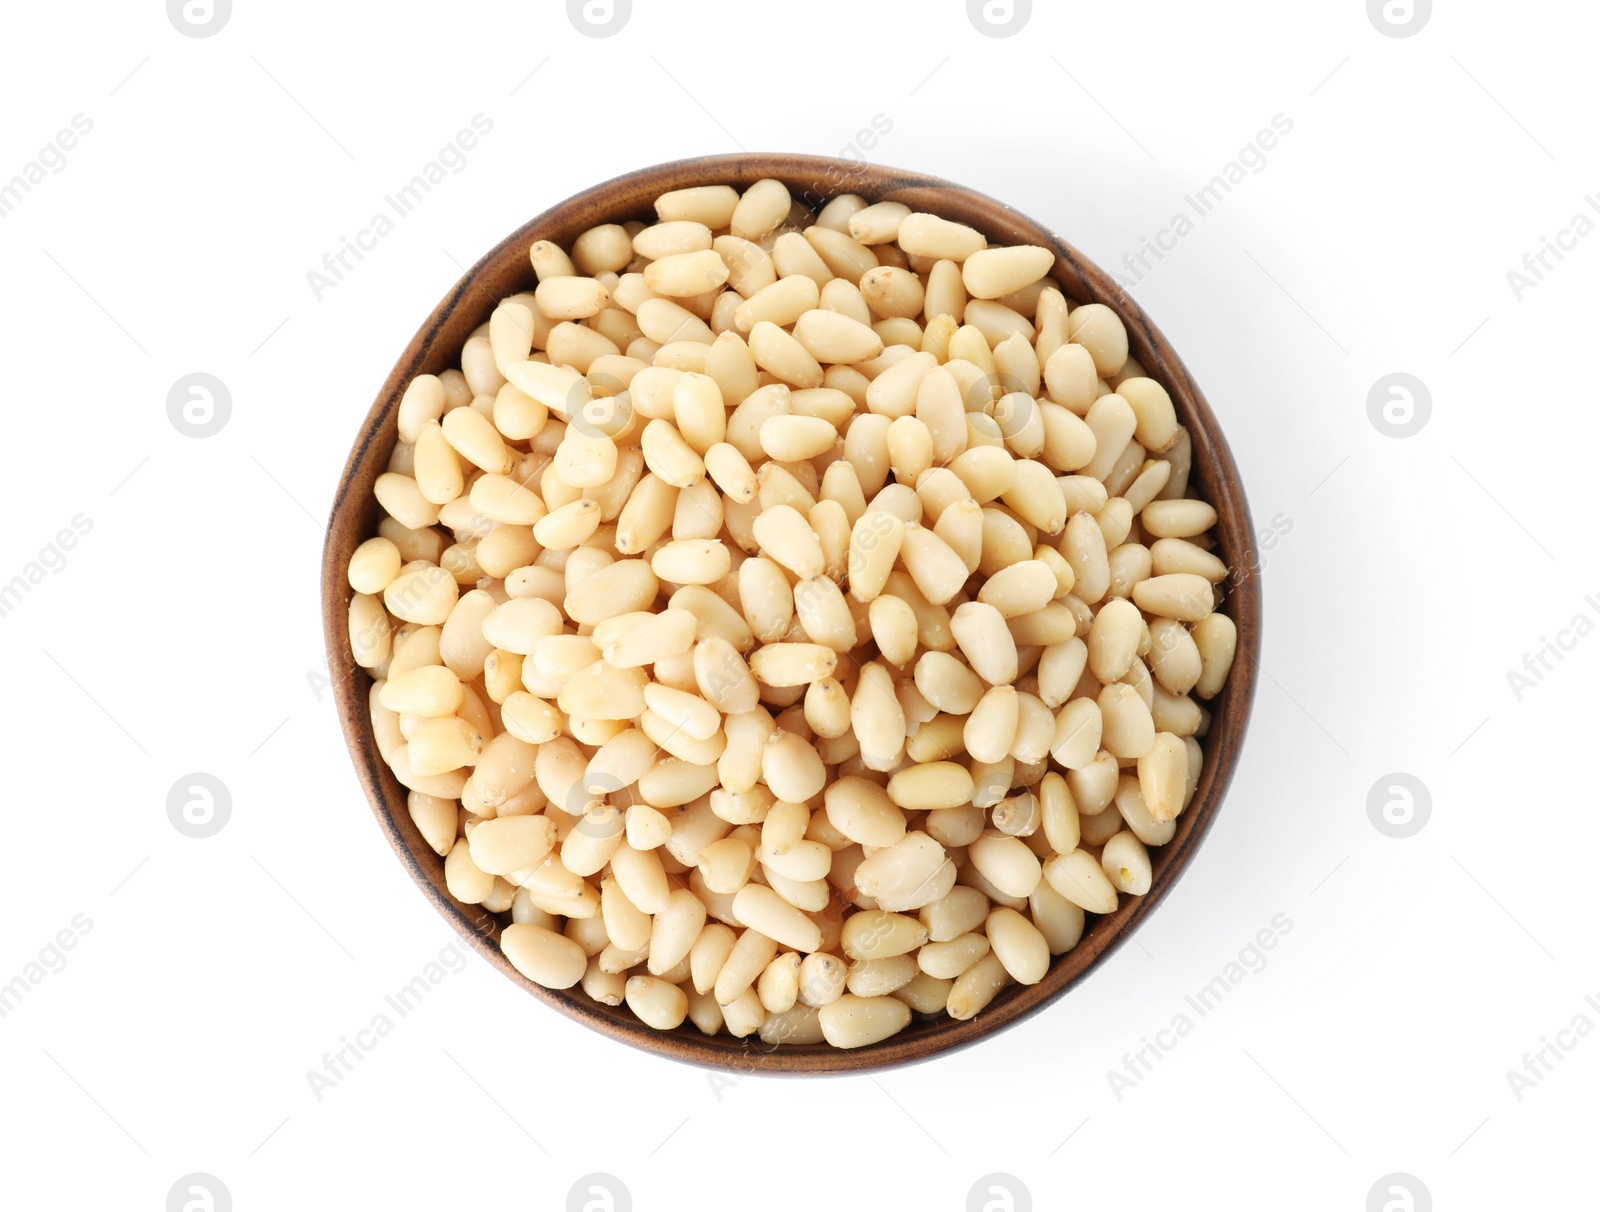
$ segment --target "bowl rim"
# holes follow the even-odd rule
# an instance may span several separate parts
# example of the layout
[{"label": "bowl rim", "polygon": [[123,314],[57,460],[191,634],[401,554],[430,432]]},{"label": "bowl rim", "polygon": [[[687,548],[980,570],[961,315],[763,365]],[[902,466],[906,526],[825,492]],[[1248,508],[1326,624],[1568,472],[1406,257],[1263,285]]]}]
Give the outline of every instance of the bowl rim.
[{"label": "bowl rim", "polygon": [[[873,1071],[919,1062],[969,1046],[1045,1009],[1106,961],[1169,894],[1211,827],[1238,765],[1257,684],[1261,625],[1260,564],[1246,495],[1220,424],[1184,364],[1145,312],[1107,273],[1053,231],[985,194],[934,176],[853,160],[782,153],[745,153],[673,160],[621,175],[572,195],[519,226],[469,268],[423,322],[384,381],[345,463],[329,514],[321,577],[325,643],[340,724],[356,773],[380,828],[412,878],[453,929],[499,970],[548,1006],[610,1038],[647,1052],[707,1068],[744,1073],[827,1075]],[[885,1042],[850,1051],[823,1044],[770,1046],[758,1040],[703,1036],[688,1022],[669,1033],[640,1024],[625,1007],[602,1007],[579,991],[553,991],[532,983],[513,968],[497,944],[501,923],[488,911],[456,902],[444,888],[442,859],[422,841],[406,809],[406,793],[378,754],[366,704],[373,679],[349,657],[347,560],[355,545],[373,533],[377,508],[370,489],[395,444],[394,413],[410,379],[456,363],[464,336],[483,321],[508,284],[534,280],[525,249],[537,238],[565,243],[591,225],[646,216],[649,202],[666,190],[713,184],[746,186],[764,177],[776,178],[814,206],[845,192],[875,201],[894,199],[975,226],[993,242],[1046,244],[1058,254],[1052,273],[1076,303],[1104,302],[1118,314],[1129,332],[1130,353],[1170,394],[1193,445],[1191,483],[1216,510],[1218,547],[1234,574],[1222,605],[1238,627],[1237,653],[1227,685],[1209,705],[1213,716],[1199,785],[1172,841],[1152,851],[1156,876],[1147,895],[1121,898],[1114,914],[1093,916],[1077,946],[1053,960],[1045,979],[1032,986],[1009,985],[974,1019],[918,1021]]]}]

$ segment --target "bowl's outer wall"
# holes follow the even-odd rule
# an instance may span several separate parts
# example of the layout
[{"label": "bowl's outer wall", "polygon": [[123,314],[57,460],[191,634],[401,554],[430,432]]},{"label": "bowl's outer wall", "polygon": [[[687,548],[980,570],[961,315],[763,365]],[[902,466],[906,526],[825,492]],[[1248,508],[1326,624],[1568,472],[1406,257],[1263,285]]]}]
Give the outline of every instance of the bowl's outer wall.
[{"label": "bowl's outer wall", "polygon": [[[1256,684],[1260,639],[1260,576],[1251,518],[1231,453],[1210,408],[1179,358],[1142,310],[1104,272],[1053,233],[991,198],[941,180],[868,164],[805,156],[753,154],[702,158],[660,165],[605,183],[544,212],[500,243],[466,274],[417,332],[381,389],[346,464],[333,505],[324,554],[322,592],[328,656],[341,722],[361,783],[391,845],[443,916],[492,964],[543,1002],[617,1040],[690,1063],[747,1072],[848,1073],[903,1064],[967,1044],[1036,1012],[1102,962],[1155,907],[1189,862],[1215,816],[1237,763]],[[769,1047],[760,1041],[703,1036],[688,1023],[668,1034],[644,1026],[625,1008],[600,1006],[578,992],[547,991],[518,974],[498,947],[500,923],[483,908],[457,903],[444,888],[443,861],[423,840],[408,817],[406,793],[377,753],[367,710],[371,679],[349,656],[347,563],[354,547],[374,532],[380,511],[371,492],[397,441],[395,411],[410,379],[458,365],[459,349],[503,297],[536,284],[526,250],[538,238],[564,245],[597,223],[653,218],[653,200],[663,192],[692,185],[726,183],[740,187],[774,177],[814,208],[839,193],[857,193],[871,201],[890,199],[969,224],[995,242],[1048,245],[1059,254],[1053,273],[1076,303],[1105,302],[1125,320],[1132,354],[1168,390],[1193,443],[1191,483],[1218,510],[1217,549],[1232,571],[1222,607],[1238,624],[1238,653],[1229,682],[1208,708],[1212,714],[1200,784],[1170,843],[1152,851],[1154,881],[1145,897],[1123,897],[1116,913],[1095,919],[1076,948],[1056,960],[1037,986],[1008,986],[975,1020],[918,1022],[885,1042],[849,1052],[822,1045]]]}]

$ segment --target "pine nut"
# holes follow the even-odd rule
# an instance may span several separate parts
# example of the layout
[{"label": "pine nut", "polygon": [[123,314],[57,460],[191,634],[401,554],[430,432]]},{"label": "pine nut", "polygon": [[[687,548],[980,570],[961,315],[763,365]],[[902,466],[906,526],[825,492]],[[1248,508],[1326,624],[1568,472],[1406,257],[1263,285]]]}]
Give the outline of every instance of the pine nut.
[{"label": "pine nut", "polygon": [[745,839],[730,837],[711,843],[700,853],[698,866],[708,888],[718,894],[732,895],[745,885],[753,868],[753,851]]},{"label": "pine nut", "polygon": [[708,922],[692,943],[689,954],[692,986],[697,994],[704,995],[711,993],[717,978],[736,944],[737,936],[731,928],[720,923]]},{"label": "pine nut", "polygon": [[426,529],[438,522],[439,508],[424,496],[416,480],[409,476],[393,472],[386,472],[378,476],[374,488],[374,495],[387,513],[403,526],[416,530]]},{"label": "pine nut", "polygon": [[502,875],[536,866],[549,854],[556,844],[556,829],[553,821],[543,816],[509,816],[484,821],[474,830],[469,840],[472,859],[482,871]]},{"label": "pine nut", "polygon": [[721,256],[708,246],[703,250],[677,253],[665,256],[645,267],[644,276],[646,286],[660,295],[676,298],[693,297],[712,291],[723,285],[729,279],[729,271]]},{"label": "pine nut", "polygon": [[1099,913],[1108,913],[1115,910],[1117,891],[1095,858],[1081,848],[1065,855],[1055,855],[1043,864],[1043,875],[1053,889],[1063,897],[1085,911]]},{"label": "pine nut", "polygon": [[913,414],[923,381],[936,368],[937,362],[933,354],[916,351],[874,377],[868,387],[866,403],[872,413],[892,419]]},{"label": "pine nut", "polygon": [[726,185],[690,187],[669,192],[657,197],[655,204],[656,213],[662,221],[684,220],[698,222],[713,230],[728,226],[740,200],[739,192]]},{"label": "pine nut", "polygon": [[857,996],[872,997],[889,995],[907,984],[919,973],[914,958],[908,954],[883,959],[859,960],[852,964],[847,982],[849,993]]},{"label": "pine nut", "polygon": [[889,996],[864,997],[853,994],[846,994],[819,1008],[818,1013],[823,1035],[828,1043],[837,1048],[857,1048],[880,1042],[899,1032],[910,1022],[911,1010],[905,1003]]},{"label": "pine nut", "polygon": [[994,606],[979,602],[968,602],[958,607],[951,617],[951,632],[972,669],[990,685],[1009,683],[1016,679],[1019,667],[1016,647],[1002,615]]},{"label": "pine nut", "polygon": [[1012,618],[1042,609],[1057,595],[1057,581],[1055,573],[1041,560],[1027,560],[1004,569],[990,577],[979,591],[978,600],[996,608],[1003,617]]},{"label": "pine nut", "polygon": [[898,667],[904,666],[914,656],[918,639],[916,615],[909,605],[901,599],[892,595],[883,595],[873,599],[869,607],[869,626],[873,638],[885,660]]},{"label": "pine nut", "polygon": [[834,275],[825,262],[805,236],[796,231],[786,231],[771,241],[771,253],[775,268],[780,277],[799,275],[810,277],[819,289],[828,283]]},{"label": "pine nut", "polygon": [[792,733],[778,729],[768,738],[762,750],[762,777],[774,794],[785,801],[801,803],[822,791],[826,778],[826,769],[819,755],[804,739]]},{"label": "pine nut", "polygon": [[932,762],[905,767],[891,775],[886,791],[889,799],[900,808],[911,811],[924,811],[957,807],[970,801],[973,791],[973,778],[966,768],[954,762]]},{"label": "pine nut", "polygon": [[917,525],[905,527],[900,550],[900,559],[921,593],[932,604],[941,605],[951,600],[963,588],[968,575],[965,562],[950,546],[933,531]]},{"label": "pine nut", "polygon": [[1194,447],[1171,394],[1129,352],[1129,331],[1109,305],[1073,305],[1052,281],[1053,247],[993,246],[971,226],[845,193],[815,209],[775,179],[748,187],[694,186],[656,199],[657,223],[599,223],[564,247],[538,240],[528,252],[537,285],[502,299],[462,346],[459,367],[411,379],[396,410],[400,442],[373,489],[383,514],[347,565],[351,656],[375,676],[368,706],[376,746],[408,793],[408,813],[458,901],[510,916],[501,947],[528,979],[629,1011],[648,1027],[852,1048],[890,1037],[917,1013],[972,1018],[1010,983],[1033,984],[1084,935],[1086,912],[1107,913],[1153,884],[1149,847],[1167,844],[1204,771],[1203,736],[1238,649],[1237,627],[1215,609],[1229,565],[1212,551],[1216,510],[1189,494]]},{"label": "pine nut", "polygon": [[722,1007],[724,1024],[731,1035],[737,1038],[743,1038],[758,1032],[760,1027],[766,1021],[766,1012],[755,989],[747,988],[737,997]]},{"label": "pine nut", "polygon": [[981,249],[970,254],[962,266],[962,281],[969,295],[976,299],[996,299],[1022,289],[1044,277],[1054,265],[1055,255],[1051,249],[1020,245],[990,249]]},{"label": "pine nut", "polygon": [[[731,304],[736,310],[741,298],[748,299],[776,280],[776,269],[768,252],[758,244],[733,235],[723,235],[713,239],[713,247],[722,258],[729,271],[728,288],[739,297],[732,300]],[[729,296],[719,296],[719,304]]]},{"label": "pine nut", "polygon": [[760,974],[776,955],[777,945],[773,939],[752,928],[746,928],[737,938],[716,976],[713,992],[718,1002],[725,1007],[751,987]]},{"label": "pine nut", "polygon": [[616,224],[605,224],[587,230],[575,239],[571,255],[575,268],[582,273],[593,274],[608,272],[619,272],[627,266],[633,255],[633,247],[626,229]]},{"label": "pine nut", "polygon": [[[785,1014],[794,1008],[798,999],[800,955],[791,951],[778,955],[763,971],[757,982],[757,992],[759,1000],[769,1016]],[[770,1016],[763,1024],[763,1032],[773,1020]]]},{"label": "pine nut", "polygon": [[[822,575],[826,567],[819,538],[802,515],[790,505],[779,505],[761,513],[755,520],[754,535],[764,553],[800,578],[810,578]],[[831,672],[831,667],[823,673]]]},{"label": "pine nut", "polygon": [[836,281],[839,286],[854,293],[855,289],[852,284],[858,282],[865,273],[879,265],[878,259],[871,249],[850,238],[846,232],[819,223],[804,230],[803,236],[829,271],[838,277],[824,286],[833,287]]},{"label": "pine nut", "polygon": [[838,440],[838,431],[834,424],[822,418],[796,415],[781,415],[767,418],[762,424],[759,432],[762,449],[768,458],[787,463],[807,462],[832,449]]},{"label": "pine nut", "polygon": [[441,717],[453,714],[462,704],[464,694],[461,680],[454,672],[440,665],[429,665],[386,680],[378,698],[384,707],[399,714],[429,717]]},{"label": "pine nut", "polygon": [[687,1016],[688,1002],[685,993],[677,986],[653,976],[632,976],[626,982],[626,1001],[628,1006],[641,1021],[658,1030],[671,1030],[681,1024]]},{"label": "pine nut", "polygon": [[1134,833],[1125,830],[1117,833],[1104,843],[1100,862],[1111,883],[1120,891],[1135,895],[1143,895],[1149,891],[1152,878],[1150,859],[1144,845]]},{"label": "pine nut", "polygon": [[1034,925],[1045,938],[1052,956],[1066,953],[1076,946],[1083,934],[1086,922],[1083,909],[1062,896],[1046,880],[1042,882],[1029,899],[1029,907]]},{"label": "pine nut", "polygon": [[532,924],[512,924],[501,931],[501,948],[513,965],[526,978],[547,988],[566,989],[579,982],[587,968],[588,958],[577,944],[557,933]]},{"label": "pine nut", "polygon": [[770,888],[752,882],[740,889],[734,898],[734,911],[741,921],[782,945],[803,952],[815,951],[822,945],[820,928],[796,908],[786,902]]},{"label": "pine nut", "polygon": [[968,847],[969,859],[985,879],[1007,896],[1027,897],[1040,880],[1040,862],[1023,840],[993,831],[986,831]]},{"label": "pine nut", "polygon": [[731,555],[726,546],[718,539],[680,539],[665,544],[657,549],[651,560],[651,569],[660,580],[680,585],[710,585],[727,576],[731,567]]},{"label": "pine nut", "polygon": [[826,788],[824,800],[828,821],[842,834],[853,842],[878,848],[893,846],[906,835],[906,823],[904,815],[881,786],[862,778],[847,776],[835,781]]},{"label": "pine nut", "polygon": [[976,1017],[1008,983],[1009,975],[997,956],[991,951],[966,970],[956,981],[949,994],[946,1009],[951,1018],[962,1021]]},{"label": "pine nut", "polygon": [[1193,573],[1174,573],[1145,579],[1133,587],[1133,601],[1141,609],[1153,615],[1196,623],[1210,615],[1214,607],[1214,595],[1211,583],[1203,577]]},{"label": "pine nut", "polygon": [[846,956],[854,960],[875,960],[904,955],[922,946],[928,939],[928,928],[916,918],[877,910],[859,912],[846,919],[841,936],[841,945]]},{"label": "pine nut", "polygon": [[824,951],[816,951],[808,955],[802,960],[799,971],[797,996],[800,1003],[809,1007],[820,1008],[837,1000],[845,991],[848,975],[848,967],[837,957]]},{"label": "pine nut", "polygon": [[[595,316],[611,302],[610,294],[602,283],[594,279],[575,275],[550,278],[541,282],[535,292],[534,298],[539,312],[549,320],[576,320]],[[528,332],[531,338],[531,316]]]},{"label": "pine nut", "polygon": [[1148,504],[1140,516],[1141,524],[1148,533],[1162,539],[1186,539],[1202,534],[1216,524],[1217,516],[1215,510],[1205,502],[1191,499],[1175,500],[1159,499]]},{"label": "pine nut", "polygon": [[642,718],[655,721],[664,729],[671,730],[663,737],[652,736],[672,756],[663,758],[641,776],[637,785],[639,798],[657,809],[673,808],[697,800],[711,791],[717,784],[715,756],[722,746],[723,740],[719,732],[702,742],[690,740],[688,732],[647,711]]},{"label": "pine nut", "polygon": [[1088,663],[1095,677],[1103,683],[1117,682],[1126,675],[1136,655],[1142,633],[1143,621],[1137,607],[1122,599],[1115,599],[1106,603],[1095,617],[1088,636]]},{"label": "pine nut", "polygon": [[832,311],[816,309],[803,313],[794,324],[793,336],[818,363],[844,364],[861,362],[878,356],[884,349],[884,342],[867,324]]},{"label": "pine nut", "polygon": [[615,877],[607,877],[601,881],[601,916],[611,944],[625,951],[635,951],[645,947],[650,938],[652,925],[651,917],[639,910],[627,897]]},{"label": "pine nut", "polygon": [[809,277],[797,274],[778,279],[752,294],[736,307],[734,314],[735,329],[748,334],[758,324],[764,322],[780,326],[791,326],[801,317],[817,307],[820,300],[820,293],[817,283]]},{"label": "pine nut", "polygon": [[987,919],[986,934],[996,957],[1013,981],[1023,985],[1035,984],[1042,980],[1048,969],[1050,961],[1050,948],[1045,936],[1025,916],[1013,909],[1002,907],[993,911]]},{"label": "pine nut", "polygon": [[380,594],[400,571],[402,562],[399,550],[388,538],[375,537],[362,542],[352,554],[348,567],[348,580],[357,594],[368,595]]},{"label": "pine nut", "polygon": [[755,323],[749,334],[749,347],[758,367],[785,382],[799,388],[819,388],[823,382],[823,370],[814,356],[791,334],[770,321],[760,320]]},{"label": "pine nut", "polygon": [[1015,740],[1019,719],[1018,697],[1014,686],[1008,685],[994,685],[985,692],[967,719],[962,736],[968,754],[979,762],[998,762],[1007,756]]},{"label": "pine nut", "polygon": [[408,443],[415,442],[424,424],[429,421],[437,421],[444,413],[447,403],[445,390],[440,378],[430,374],[416,376],[407,386],[397,411],[397,425],[401,441]]},{"label": "pine nut", "polygon": [[758,240],[778,227],[788,215],[791,203],[789,191],[782,183],[771,179],[762,179],[746,189],[733,210],[726,224],[733,235],[750,240]]},{"label": "pine nut", "polygon": [[856,689],[850,704],[850,723],[860,747],[861,760],[868,769],[887,772],[899,765],[906,739],[905,714],[895,693],[893,681],[887,668],[878,662],[870,662],[861,668]]},{"label": "pine nut", "polygon": [[1150,711],[1135,688],[1124,683],[1116,683],[1102,688],[1097,700],[1102,722],[1101,745],[1113,756],[1125,759],[1136,759],[1147,754],[1154,743],[1155,730]]},{"label": "pine nut", "polygon": [[[925,973],[940,979],[955,980],[990,952],[991,945],[988,938],[980,934],[968,933],[943,942],[929,943],[918,952],[917,961],[919,968]],[[985,908],[989,904],[984,897]]]},{"label": "pine nut", "polygon": [[691,311],[670,299],[663,297],[652,297],[641,303],[636,316],[639,327],[646,337],[664,347],[686,342],[709,345],[714,341],[715,335],[707,324]]},{"label": "pine nut", "polygon": [[654,260],[677,254],[708,250],[713,246],[712,230],[703,223],[687,220],[667,220],[642,230],[632,237],[632,252],[638,256]]},{"label": "pine nut", "polygon": [[1097,372],[1103,379],[1116,375],[1128,358],[1128,341],[1125,328],[1119,317],[1105,304],[1090,304],[1071,310],[1068,323],[1068,339],[1088,349],[1093,357]]},{"label": "pine nut", "polygon": [[968,226],[925,213],[911,213],[901,220],[896,238],[903,251],[909,256],[935,258],[959,263],[985,247],[986,242],[982,234]]},{"label": "pine nut", "polygon": [[1202,672],[1193,690],[1202,698],[1210,699],[1220,692],[1234,661],[1237,645],[1237,629],[1232,619],[1225,615],[1214,613],[1196,623],[1192,633],[1202,661]]},{"label": "pine nut", "polygon": [[351,639],[352,654],[358,665],[369,670],[377,669],[390,659],[392,648],[392,626],[382,600],[372,595],[357,593],[352,597],[348,613],[348,628]]}]

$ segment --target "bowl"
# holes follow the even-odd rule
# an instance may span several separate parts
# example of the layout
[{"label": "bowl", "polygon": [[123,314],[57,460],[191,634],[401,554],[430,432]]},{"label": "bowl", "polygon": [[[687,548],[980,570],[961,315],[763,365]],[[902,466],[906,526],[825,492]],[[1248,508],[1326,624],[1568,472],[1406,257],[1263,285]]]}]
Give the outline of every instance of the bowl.
[{"label": "bowl", "polygon": [[[1235,464],[1215,416],[1178,356],[1145,313],[1106,273],[1049,229],[985,195],[934,177],[849,160],[782,154],[744,154],[675,161],[618,177],[565,200],[517,229],[476,263],[439,303],[401,354],[361,426],[336,490],[324,552],[322,590],[326,644],[340,721],[357,774],[383,833],[410,875],[444,918],[492,965],[546,1006],[619,1042],[695,1065],[743,1072],[821,1074],[861,1072],[920,1061],[976,1042],[1042,1010],[1083,979],[1139,927],[1186,869],[1219,810],[1238,760],[1256,685],[1260,636],[1259,567],[1250,514]],[[1170,843],[1152,850],[1153,886],[1143,897],[1123,896],[1115,913],[1095,918],[1076,948],[1055,959],[1043,982],[1030,986],[1009,985],[973,1020],[918,1020],[883,1043],[844,1051],[825,1044],[768,1046],[757,1038],[705,1037],[689,1023],[661,1033],[640,1023],[625,1006],[611,1008],[591,1001],[578,989],[552,992],[527,980],[514,969],[497,945],[501,922],[480,907],[460,904],[446,890],[443,861],[422,838],[407,813],[406,793],[380,757],[368,716],[370,677],[350,657],[346,568],[354,547],[375,532],[379,511],[372,489],[397,440],[396,409],[411,378],[457,365],[460,348],[502,297],[536,285],[526,250],[538,238],[564,245],[595,224],[652,218],[652,200],[668,190],[722,182],[742,187],[774,177],[815,210],[836,194],[855,193],[872,202],[890,199],[970,225],[996,243],[1045,245],[1058,253],[1053,275],[1075,303],[1103,302],[1123,318],[1132,355],[1167,389],[1194,445],[1190,482],[1217,511],[1216,550],[1231,570],[1219,608],[1233,618],[1238,630],[1237,656],[1226,687],[1211,703],[1203,775]]]}]

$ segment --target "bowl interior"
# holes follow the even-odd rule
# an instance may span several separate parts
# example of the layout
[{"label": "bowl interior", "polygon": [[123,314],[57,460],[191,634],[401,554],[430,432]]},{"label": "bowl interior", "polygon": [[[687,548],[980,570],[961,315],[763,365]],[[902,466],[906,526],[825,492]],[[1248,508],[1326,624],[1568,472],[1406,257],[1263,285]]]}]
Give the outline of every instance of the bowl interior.
[{"label": "bowl interior", "polygon": [[[809,1073],[855,1072],[901,1064],[965,1045],[1035,1012],[1085,976],[1139,925],[1186,867],[1214,817],[1237,762],[1256,683],[1260,603],[1258,564],[1249,512],[1231,454],[1208,405],[1176,354],[1142,310],[1106,274],[1052,232],[989,197],[935,178],[850,161],[787,155],[735,155],[667,163],[604,183],[548,210],[509,236],[465,274],[408,344],[368,413],[337,488],[325,549],[322,586],[326,641],[341,722],[361,782],[384,833],[412,876],[449,923],[497,968],[546,1004],[621,1042],[691,1063],[742,1071]],[[371,679],[349,656],[347,563],[354,547],[374,532],[380,511],[371,492],[397,441],[395,412],[410,379],[458,365],[461,346],[504,296],[536,285],[526,249],[537,238],[565,245],[594,224],[652,218],[654,198],[673,188],[722,183],[743,187],[770,176],[815,209],[839,193],[857,193],[869,201],[894,200],[968,224],[996,243],[1045,245],[1057,251],[1054,275],[1074,303],[1104,302],[1119,314],[1127,327],[1131,354],[1168,390],[1194,445],[1190,485],[1218,511],[1217,551],[1231,570],[1219,606],[1238,626],[1238,655],[1224,691],[1207,705],[1212,715],[1201,780],[1170,844],[1152,849],[1153,883],[1145,897],[1123,896],[1115,913],[1093,919],[1078,946],[1055,960],[1042,983],[1008,987],[975,1019],[917,1021],[883,1043],[852,1051],[703,1036],[688,1023],[667,1034],[641,1025],[626,1008],[599,1006],[581,993],[548,991],[519,975],[498,948],[500,921],[483,909],[456,902],[445,889],[442,860],[417,833],[406,808],[406,793],[378,754],[366,708]]]}]

